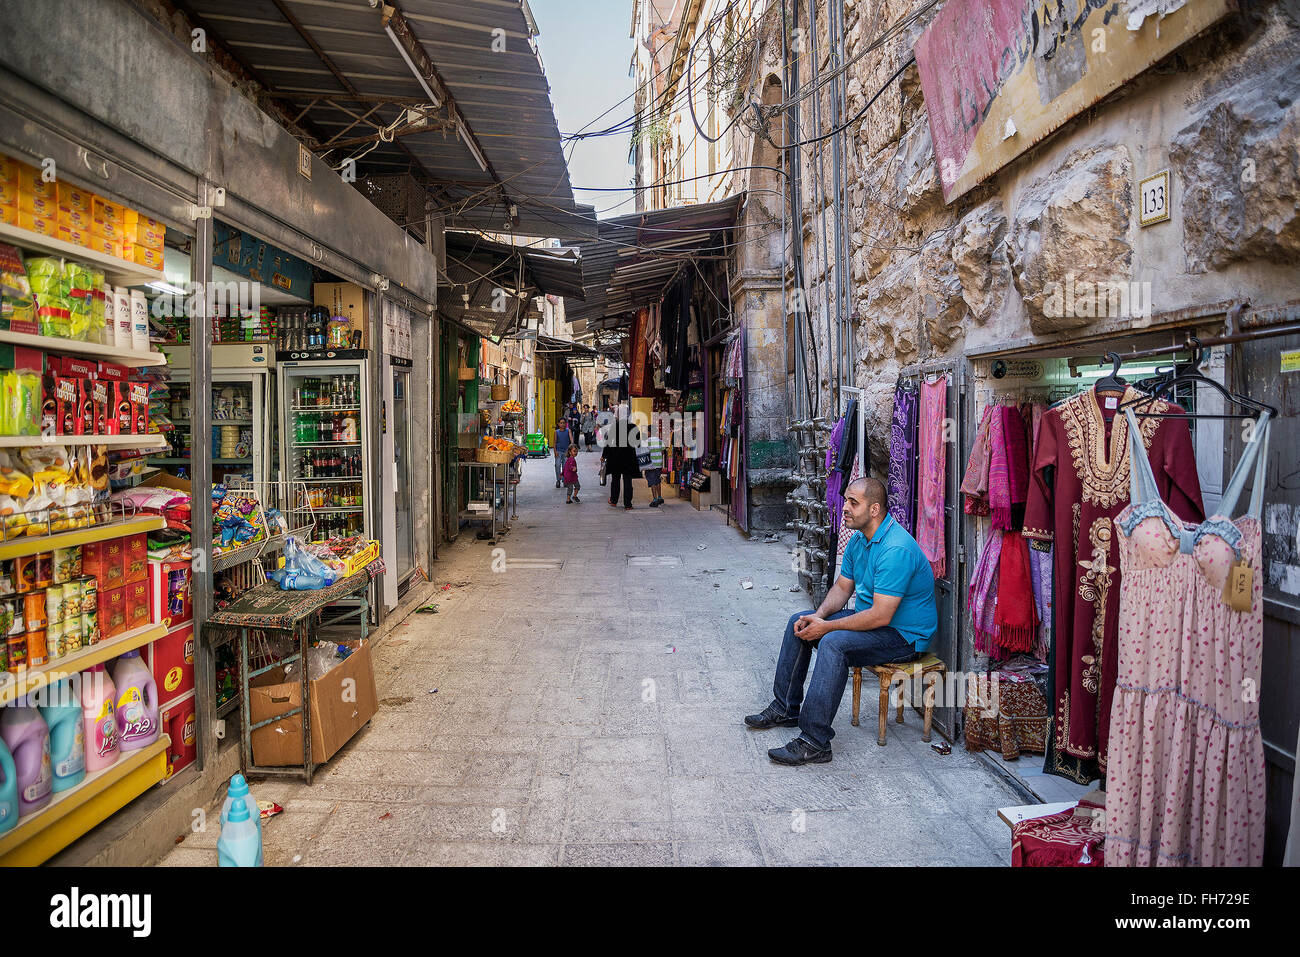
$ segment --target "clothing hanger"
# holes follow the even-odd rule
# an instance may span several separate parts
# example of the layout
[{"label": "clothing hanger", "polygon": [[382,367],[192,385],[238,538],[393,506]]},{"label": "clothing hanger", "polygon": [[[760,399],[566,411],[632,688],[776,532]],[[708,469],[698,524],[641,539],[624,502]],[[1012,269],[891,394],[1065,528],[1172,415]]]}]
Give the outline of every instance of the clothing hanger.
[{"label": "clothing hanger", "polygon": [[[1132,407],[1139,417],[1181,418],[1186,419],[1240,419],[1243,414],[1253,419],[1267,411],[1274,418],[1279,417],[1279,410],[1273,406],[1230,391],[1220,383],[1200,373],[1199,368],[1203,358],[1204,348],[1197,337],[1188,337],[1188,346],[1192,351],[1192,358],[1188,367],[1181,373],[1165,377],[1152,392],[1122,404],[1119,411]],[[1188,383],[1206,386],[1216,391],[1227,400],[1243,407],[1245,413],[1201,413],[1169,412],[1161,413],[1141,411],[1138,407],[1147,405],[1170,394],[1177,387]]]},{"label": "clothing hanger", "polygon": [[1119,372],[1122,360],[1119,354],[1113,351],[1106,353],[1105,358],[1112,362],[1112,368],[1109,374],[1097,380],[1093,387],[1095,392],[1118,392],[1123,393],[1127,387],[1127,383],[1125,379],[1119,376]]}]

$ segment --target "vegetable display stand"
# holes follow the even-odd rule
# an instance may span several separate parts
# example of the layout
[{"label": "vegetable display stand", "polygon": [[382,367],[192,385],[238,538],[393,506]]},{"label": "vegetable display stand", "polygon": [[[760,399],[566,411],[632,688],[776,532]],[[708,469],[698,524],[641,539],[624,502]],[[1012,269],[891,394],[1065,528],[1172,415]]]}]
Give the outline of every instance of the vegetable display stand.
[{"label": "vegetable display stand", "polygon": [[[348,598],[357,602],[326,622],[329,626],[353,624],[362,643],[368,634],[369,610],[367,591],[373,578],[383,574],[384,564],[378,558],[360,571],[321,590],[283,591],[269,581],[249,590],[226,608],[209,617],[204,628],[214,646],[237,639],[240,670],[240,697],[241,723],[240,762],[242,773],[272,776],[300,776],[310,785],[315,768],[329,758],[313,753],[311,692],[307,651],[310,640],[321,625],[320,616],[330,606]],[[302,766],[265,766],[254,764],[253,735],[257,730],[300,716]],[[298,703],[282,712],[255,722],[250,692],[255,678],[295,663],[299,674]],[[269,632],[290,638],[293,652],[277,661],[269,662],[255,652],[255,643]]]}]

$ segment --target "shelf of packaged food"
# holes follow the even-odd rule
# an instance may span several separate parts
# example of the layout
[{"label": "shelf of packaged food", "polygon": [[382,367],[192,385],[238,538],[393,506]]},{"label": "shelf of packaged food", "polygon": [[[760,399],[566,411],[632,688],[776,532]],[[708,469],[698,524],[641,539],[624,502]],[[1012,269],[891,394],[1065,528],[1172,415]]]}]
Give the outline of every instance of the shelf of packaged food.
[{"label": "shelf of packaged food", "polygon": [[33,866],[41,864],[166,777],[168,752],[171,742],[169,736],[163,732],[154,743],[133,751],[124,752],[113,765],[88,775],[75,787],[57,794],[45,808],[21,819],[15,828],[0,837],[0,866]]},{"label": "shelf of packaged food", "polygon": [[120,258],[97,252],[89,248],[54,238],[7,223],[0,223],[0,241],[11,243],[33,253],[57,256],[102,269],[107,279],[117,286],[138,286],[163,280],[162,270],[140,265]]},{"label": "shelf of packaged food", "polygon": [[0,543],[0,560],[4,560],[53,551],[55,549],[72,547],[161,529],[165,527],[165,520],[159,515],[143,515],[125,520],[41,536],[24,536]]},{"label": "shelf of packaged food", "polygon": [[[167,465],[191,465],[191,457],[161,457],[149,456],[146,461]],[[250,457],[242,458],[214,458],[210,460],[212,465],[225,465],[250,464],[254,460]]]},{"label": "shelf of packaged food", "polygon": [[355,483],[364,481],[363,476],[357,476],[335,477],[336,476],[322,477],[295,477],[294,481],[299,481],[307,483]]},{"label": "shelf of packaged food", "polygon": [[[253,419],[213,419],[209,421],[212,426],[235,425],[249,425],[253,424]],[[190,418],[173,418],[172,421],[179,424],[190,424],[193,420]]]},{"label": "shelf of packaged food", "polygon": [[54,435],[50,436],[8,435],[0,436],[0,447],[26,447],[83,445],[102,446],[112,448],[137,448],[144,449],[169,447],[166,437],[161,434],[147,434],[145,435]]},{"label": "shelf of packaged food", "polygon": [[307,406],[305,407],[290,407],[291,412],[299,413],[318,412],[322,413],[333,412],[361,411],[360,406]]},{"label": "shelf of packaged food", "polygon": [[364,511],[364,506],[348,507],[316,507],[312,506],[312,512],[316,514],[343,513],[354,513]]},{"label": "shelf of packaged food", "polygon": [[0,675],[0,706],[45,687],[52,680],[81,671],[119,656],[127,651],[140,648],[166,635],[166,625],[159,623],[139,627],[110,639],[104,640],[34,668],[25,668],[20,672],[5,672]]},{"label": "shelf of packaged food", "polygon": [[92,342],[5,330],[0,330],[0,343],[22,346],[62,354],[88,355],[108,360],[120,365],[133,367],[166,365],[166,355],[156,351],[143,351]]},{"label": "shelf of packaged food", "polygon": [[294,443],[292,448],[334,448],[357,447],[361,445],[361,441],[353,441],[351,442],[334,442],[312,443]]}]

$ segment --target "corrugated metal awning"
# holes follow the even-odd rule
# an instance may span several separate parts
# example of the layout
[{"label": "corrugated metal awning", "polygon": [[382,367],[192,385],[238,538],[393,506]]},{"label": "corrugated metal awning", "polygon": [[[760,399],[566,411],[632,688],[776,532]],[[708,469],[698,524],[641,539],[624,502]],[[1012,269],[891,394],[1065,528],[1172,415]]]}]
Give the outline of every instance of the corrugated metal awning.
[{"label": "corrugated metal awning", "polygon": [[529,315],[541,316],[532,300],[544,294],[579,296],[583,294],[582,264],[574,251],[515,246],[492,241],[475,234],[448,232],[446,236],[446,271],[448,283],[439,299],[439,311],[486,336],[503,336],[515,331]]},{"label": "corrugated metal awning", "polygon": [[[596,236],[594,210],[575,203],[549,94],[549,85],[533,38],[538,32],[524,0],[467,3],[462,0],[404,0],[375,8],[358,0],[176,0],[176,5],[236,59],[313,141],[312,148],[334,165],[354,156],[359,176],[409,173],[431,191],[449,226],[574,239]],[[399,22],[419,46],[413,55],[384,28]],[[430,90],[446,89],[450,102],[431,107]],[[386,142],[373,139],[382,127],[395,132]],[[412,108],[424,114],[423,125],[410,123]],[[416,60],[430,67],[422,82]]]},{"label": "corrugated metal awning", "polygon": [[717,202],[636,213],[600,222],[600,239],[578,245],[584,263],[585,301],[565,308],[569,320],[587,319],[586,332],[627,325],[637,309],[660,298],[673,277],[695,257],[727,255],[729,230],[735,225],[744,193]]}]

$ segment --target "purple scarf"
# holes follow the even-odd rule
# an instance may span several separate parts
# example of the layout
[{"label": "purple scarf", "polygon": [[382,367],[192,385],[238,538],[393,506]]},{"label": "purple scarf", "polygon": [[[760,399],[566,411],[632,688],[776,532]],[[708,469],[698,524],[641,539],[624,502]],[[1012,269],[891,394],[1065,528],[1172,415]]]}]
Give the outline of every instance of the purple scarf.
[{"label": "purple scarf", "polygon": [[839,472],[833,468],[839,454],[847,421],[842,417],[834,426],[830,435],[825,461],[825,467],[827,471],[826,500],[829,512],[830,537],[834,539],[838,534],[844,501],[840,491],[841,484]]},{"label": "purple scarf", "polygon": [[993,529],[977,562],[968,591],[968,604],[975,630],[975,652],[993,657],[998,649],[998,629],[995,621],[999,570],[1003,533],[999,530]]},{"label": "purple scarf", "polygon": [[1039,626],[1033,649],[1034,656],[1040,661],[1047,662],[1052,627],[1053,607],[1052,584],[1052,569],[1053,550],[1041,551],[1030,546],[1029,550],[1031,578],[1039,620]]},{"label": "purple scarf", "polygon": [[916,391],[905,389],[900,385],[895,390],[893,415],[890,434],[888,480],[889,512],[909,534],[915,534],[916,477],[917,458],[916,451],[918,420],[918,395]]}]

